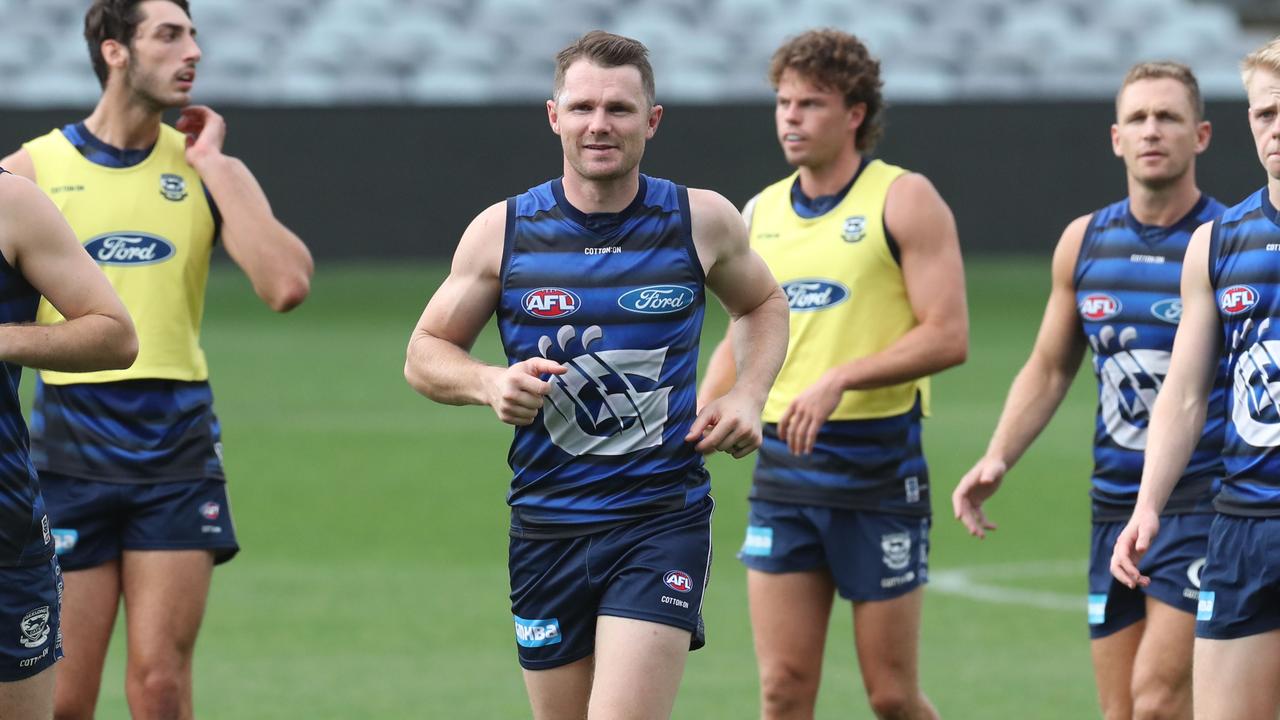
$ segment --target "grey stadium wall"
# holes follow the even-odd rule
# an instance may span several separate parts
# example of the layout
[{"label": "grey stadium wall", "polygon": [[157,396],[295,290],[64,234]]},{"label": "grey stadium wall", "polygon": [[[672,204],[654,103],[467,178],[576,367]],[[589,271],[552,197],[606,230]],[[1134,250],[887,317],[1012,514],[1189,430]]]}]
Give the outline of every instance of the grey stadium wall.
[{"label": "grey stadium wall", "polygon": [[[550,132],[542,106],[325,108],[309,109],[217,108],[228,119],[228,152],[246,159],[266,189],[278,216],[305,238],[318,259],[437,259],[447,257],[470,219],[485,206],[560,173],[559,140]],[[1049,254],[1062,228],[1074,217],[1123,196],[1125,188],[1122,164],[1111,153],[1108,130],[1115,111],[1109,102],[1082,103],[970,103],[891,106],[887,112],[887,131],[875,155],[929,176],[957,215],[962,245],[967,253]],[[754,104],[729,106],[669,106],[641,169],[688,185],[715,189],[740,206],[758,189],[789,172],[774,139],[771,106]],[[1216,130],[1210,149],[1199,161],[1200,187],[1230,205],[1264,183],[1241,102],[1210,102],[1207,113]],[[87,115],[84,110],[0,110],[0,156],[32,137]]]}]

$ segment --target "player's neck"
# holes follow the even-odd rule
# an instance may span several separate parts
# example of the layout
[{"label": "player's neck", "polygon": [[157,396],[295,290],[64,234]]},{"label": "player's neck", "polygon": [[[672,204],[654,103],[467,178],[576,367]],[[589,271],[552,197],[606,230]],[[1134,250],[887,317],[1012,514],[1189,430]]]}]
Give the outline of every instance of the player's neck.
[{"label": "player's neck", "polygon": [[1164,188],[1150,188],[1130,179],[1129,196],[1130,211],[1136,220],[1144,225],[1167,227],[1172,225],[1186,216],[1200,199],[1202,193],[1197,186],[1192,172],[1188,172],[1185,176],[1172,185]]},{"label": "player's neck", "polygon": [[799,167],[799,179],[801,191],[808,197],[812,198],[837,194],[850,183],[862,163],[862,155],[856,151],[843,152],[832,161],[822,165],[803,165]]},{"label": "player's neck", "polygon": [[85,126],[97,139],[110,146],[122,149],[145,149],[154,145],[158,138],[162,121],[162,112],[136,101],[122,92],[109,90],[102,97],[92,113],[85,121]]},{"label": "player's neck", "polygon": [[574,173],[567,163],[562,183],[566,200],[575,208],[584,213],[614,213],[623,211],[634,201],[639,189],[639,173],[638,168],[622,177],[600,181],[584,178]]}]

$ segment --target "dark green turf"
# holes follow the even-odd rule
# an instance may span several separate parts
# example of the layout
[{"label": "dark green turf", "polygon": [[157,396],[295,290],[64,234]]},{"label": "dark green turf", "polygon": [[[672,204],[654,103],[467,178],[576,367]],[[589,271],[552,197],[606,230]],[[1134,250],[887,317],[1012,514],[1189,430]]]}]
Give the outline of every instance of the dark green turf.
[{"label": "dark green turf", "polygon": [[[444,408],[414,394],[401,378],[405,342],[422,306],[442,278],[443,266],[320,266],[308,304],[288,316],[274,316],[257,302],[242,275],[220,267],[211,278],[204,335],[224,438],[236,522],[244,552],[217,572],[196,663],[198,715],[205,720],[260,718],[519,718],[528,714],[515,656],[506,592],[505,448],[511,433],[485,408]],[[922,659],[923,684],[946,718],[1074,718],[1096,716],[1085,627],[1083,566],[1089,538],[1087,491],[1092,403],[1091,379],[1083,378],[1046,434],[1016,469],[989,511],[1002,528],[982,544],[967,537],[950,517],[949,491],[984,448],[1010,380],[1031,346],[1047,289],[1048,259],[969,262],[972,337],[969,364],[936,378],[935,417],[927,422],[925,435],[934,488],[933,570],[1028,562],[1001,586],[1079,595],[1078,612],[972,600],[933,591],[927,597]],[[733,556],[742,538],[750,463],[713,457],[717,556],[705,607],[711,645],[691,657],[675,713],[677,718],[751,718],[757,715],[755,671],[745,605],[743,572]],[[834,614],[819,712],[821,718],[869,718],[853,656],[848,604],[839,604]],[[116,642],[105,674],[99,718],[127,718],[122,689],[123,647]],[[477,344],[477,354],[495,362],[501,356],[492,327]],[[709,314],[706,337],[717,339],[724,324],[718,309]]]}]

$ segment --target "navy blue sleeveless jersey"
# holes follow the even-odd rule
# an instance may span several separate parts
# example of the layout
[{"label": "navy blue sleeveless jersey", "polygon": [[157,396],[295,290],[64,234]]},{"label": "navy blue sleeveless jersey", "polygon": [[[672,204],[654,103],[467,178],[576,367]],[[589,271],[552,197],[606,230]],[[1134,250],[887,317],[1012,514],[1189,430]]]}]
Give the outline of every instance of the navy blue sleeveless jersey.
[{"label": "navy blue sleeveless jersey", "polygon": [[[1098,399],[1094,443],[1094,465],[1091,494],[1095,521],[1126,520],[1131,514],[1139,490],[1149,420],[1158,393],[1168,371],[1172,346],[1181,314],[1180,283],[1183,258],[1192,233],[1199,225],[1217,219],[1225,208],[1215,200],[1204,195],[1185,217],[1168,227],[1142,225],[1132,214],[1127,199],[1098,210],[1091,218],[1080,249],[1074,279],[1081,326],[1093,350],[1093,368],[1098,381]],[[1224,423],[1225,384],[1218,381],[1211,392],[1204,430],[1186,469],[1169,499],[1167,513],[1209,512],[1223,472],[1220,456]]]},{"label": "navy blue sleeveless jersey", "polygon": [[[18,391],[22,366],[0,361],[0,567],[25,566],[47,561],[53,554],[53,545],[36,472],[29,455],[29,437],[20,406]],[[29,323],[34,322],[40,295],[5,258],[0,258],[0,324]],[[0,167],[0,176],[6,172]]]},{"label": "navy blue sleeveless jersey", "polygon": [[1223,329],[1222,344],[1228,410],[1223,454],[1226,476],[1215,505],[1221,513],[1250,516],[1280,516],[1280,392],[1280,277],[1280,221],[1264,187],[1239,204],[1229,209],[1213,227],[1210,250],[1210,276]]},{"label": "navy blue sleeveless jersey", "polygon": [[552,180],[509,200],[497,322],[509,364],[540,356],[566,365],[568,373],[548,378],[553,386],[533,424],[516,428],[508,459],[514,474],[508,499],[512,509],[512,534],[519,537],[567,537],[595,531],[610,524],[689,506],[709,494],[709,480],[701,458],[684,439],[696,415],[696,374],[704,305],[704,275],[692,241],[687,190],[668,181],[641,176],[637,198],[621,213],[584,214],[567,203],[560,180]]},{"label": "navy blue sleeveless jersey", "polygon": [[[47,385],[38,379],[31,418],[33,460],[38,470],[94,481],[145,483],[225,478],[221,457],[220,426],[213,409],[213,397],[209,383],[157,379],[62,385]],[[93,136],[82,122],[65,126],[61,132],[89,161],[110,168],[129,168],[146,160],[153,149],[118,149]],[[215,219],[215,236],[221,223],[220,214],[205,189]]]}]

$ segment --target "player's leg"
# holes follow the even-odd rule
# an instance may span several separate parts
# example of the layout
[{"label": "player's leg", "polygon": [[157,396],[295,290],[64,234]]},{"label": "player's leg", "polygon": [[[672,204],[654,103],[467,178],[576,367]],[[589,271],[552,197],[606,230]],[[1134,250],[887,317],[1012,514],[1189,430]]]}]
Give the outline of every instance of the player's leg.
[{"label": "player's leg", "polygon": [[94,717],[104,663],[120,603],[120,560],[115,559],[87,569],[65,571],[62,607],[62,624],[66,656],[55,689],[55,716],[60,720],[90,720]]},{"label": "player's leg", "polygon": [[919,641],[923,602],[923,587],[917,587],[909,593],[889,600],[855,602],[853,607],[855,640],[860,669],[871,707],[878,718],[898,720],[936,719],[939,715],[920,689],[918,671]]},{"label": "player's leg", "polygon": [[1145,627],[1145,621],[1138,621],[1108,635],[1091,639],[1090,650],[1101,715],[1104,720],[1131,720],[1133,713],[1132,681],[1135,660]]},{"label": "player's leg", "polygon": [[0,682],[0,720],[47,720],[53,717],[53,696],[56,668],[51,667],[32,677],[23,680],[10,682]]},{"label": "player's leg", "polygon": [[1146,596],[1140,591],[1126,587],[1112,577],[1109,566],[1112,548],[1124,525],[1121,521],[1095,521],[1092,525],[1088,583],[1089,593],[1087,606],[1092,662],[1100,709],[1104,720],[1130,720],[1133,716],[1133,683],[1135,659],[1146,627]]},{"label": "player's leg", "polygon": [[192,665],[196,639],[205,611],[214,563],[214,552],[207,550],[126,550],[123,557],[122,574],[129,647],[126,674],[126,695],[134,718],[139,720],[180,718],[186,720],[194,716],[192,696]]},{"label": "player's leg", "polygon": [[[62,657],[62,640],[59,597],[62,591],[63,580],[56,560],[50,559],[35,565],[0,569],[0,626],[8,629],[0,638],[0,720],[48,720],[53,717],[53,701],[55,665]],[[40,547],[38,534],[32,545]]]},{"label": "player's leg", "polygon": [[748,569],[748,598],[760,683],[762,718],[769,720],[809,719],[813,717],[821,677],[822,661],[835,587],[827,570],[800,572],[772,573]]},{"label": "player's leg", "polygon": [[564,719],[581,720],[585,715],[592,689],[593,657],[588,657],[562,666],[540,670],[523,670],[523,676],[534,720],[559,720]]},{"label": "player's leg", "polygon": [[826,536],[826,548],[841,596],[853,602],[855,644],[861,673],[871,707],[879,719],[926,719],[938,717],[936,711],[920,689],[918,662],[923,603],[923,585],[927,579],[929,518],[874,512],[832,511],[831,531]]},{"label": "player's leg", "polygon": [[748,569],[748,598],[760,683],[761,715],[768,720],[812,718],[821,678],[822,660],[835,588],[822,538],[830,522],[830,510],[752,499],[746,537],[738,557]]},{"label": "player's leg", "polygon": [[596,634],[595,671],[587,717],[591,720],[664,720],[670,718],[690,647],[690,631],[664,624],[629,618],[602,615],[598,618]]},{"label": "player's leg", "polygon": [[1132,679],[1133,713],[1134,720],[1190,720],[1192,716],[1192,698],[1191,679],[1195,621],[1194,615],[1166,604],[1153,598],[1148,598],[1146,626],[1135,658]]},{"label": "player's leg", "polygon": [[1196,720],[1275,720],[1280,714],[1280,629],[1259,634],[1229,640],[1195,639],[1193,690]]}]

